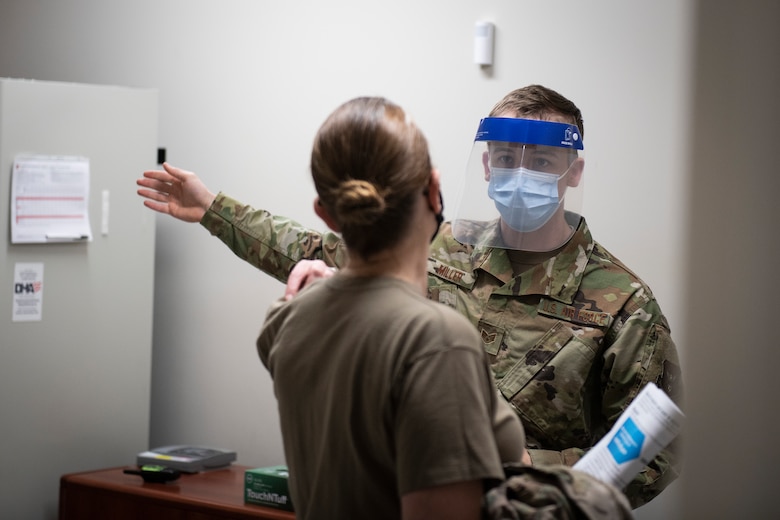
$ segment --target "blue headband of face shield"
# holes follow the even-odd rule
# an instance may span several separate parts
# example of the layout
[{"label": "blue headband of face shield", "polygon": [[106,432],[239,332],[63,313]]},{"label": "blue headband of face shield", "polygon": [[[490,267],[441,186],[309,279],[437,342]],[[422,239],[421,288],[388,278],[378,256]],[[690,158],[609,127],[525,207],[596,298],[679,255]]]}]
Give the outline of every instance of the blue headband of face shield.
[{"label": "blue headband of face shield", "polygon": [[578,128],[574,125],[563,123],[547,121],[526,119],[489,117],[481,120],[474,141],[491,141],[512,142],[535,145],[551,146],[579,150],[584,150],[583,142]]}]

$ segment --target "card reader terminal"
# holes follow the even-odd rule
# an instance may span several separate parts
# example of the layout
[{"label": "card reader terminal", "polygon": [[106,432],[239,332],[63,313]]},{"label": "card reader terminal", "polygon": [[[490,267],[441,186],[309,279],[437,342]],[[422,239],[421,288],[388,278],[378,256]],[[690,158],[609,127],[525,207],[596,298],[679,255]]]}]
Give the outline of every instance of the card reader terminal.
[{"label": "card reader terminal", "polygon": [[174,445],[155,448],[148,451],[142,452],[137,455],[137,463],[140,467],[145,464],[157,464],[188,473],[195,473],[206,470],[219,468],[227,466],[237,459],[235,451],[198,446],[184,445]]}]

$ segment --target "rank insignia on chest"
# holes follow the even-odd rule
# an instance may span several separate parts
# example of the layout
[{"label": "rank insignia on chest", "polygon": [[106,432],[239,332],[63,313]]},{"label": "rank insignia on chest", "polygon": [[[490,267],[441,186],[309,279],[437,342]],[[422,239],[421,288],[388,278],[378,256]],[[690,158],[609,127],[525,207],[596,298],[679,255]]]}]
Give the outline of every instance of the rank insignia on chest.
[{"label": "rank insignia on chest", "polygon": [[481,329],[480,332],[481,337],[484,344],[489,345],[495,342],[495,341],[497,337],[497,333],[495,332],[489,332],[484,329]]},{"label": "rank insignia on chest", "polygon": [[583,305],[567,305],[555,300],[546,299],[542,299],[537,308],[538,313],[544,315],[560,319],[585,326],[605,328],[609,327],[612,322],[612,318],[609,313],[585,309]]}]

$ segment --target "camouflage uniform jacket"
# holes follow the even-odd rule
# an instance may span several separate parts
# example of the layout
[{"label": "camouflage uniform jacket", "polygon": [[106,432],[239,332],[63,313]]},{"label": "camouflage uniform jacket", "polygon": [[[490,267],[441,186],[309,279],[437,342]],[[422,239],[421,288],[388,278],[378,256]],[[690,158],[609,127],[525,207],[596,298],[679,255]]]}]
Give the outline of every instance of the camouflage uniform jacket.
[{"label": "camouflage uniform jacket", "polygon": [[[646,383],[654,382],[680,404],[682,383],[677,352],[666,320],[648,286],[592,238],[585,220],[581,219],[574,235],[555,256],[514,278],[506,249],[466,246],[453,239],[449,223],[444,223],[430,249],[428,297],[454,307],[472,322],[481,335],[500,391],[521,417],[527,436],[527,446],[534,464],[574,464],[588,448],[594,445],[608,430]],[[337,234],[316,232],[287,219],[242,204],[220,193],[200,223],[227,245],[238,256],[284,283],[292,267],[301,259],[320,259],[333,266],[344,265],[347,253]],[[624,491],[635,508],[649,501],[679,475],[680,463],[676,442],[661,452]]]}]

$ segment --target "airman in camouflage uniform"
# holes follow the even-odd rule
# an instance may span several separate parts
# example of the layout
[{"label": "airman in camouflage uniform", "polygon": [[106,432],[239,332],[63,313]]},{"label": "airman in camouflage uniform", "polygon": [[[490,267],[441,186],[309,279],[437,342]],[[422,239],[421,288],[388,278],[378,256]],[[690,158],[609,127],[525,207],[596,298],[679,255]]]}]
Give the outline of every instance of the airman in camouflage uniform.
[{"label": "airman in camouflage uniform", "polygon": [[[527,447],[534,466],[572,465],[605,434],[646,384],[655,383],[680,405],[682,384],[677,353],[667,322],[648,286],[593,239],[585,220],[559,200],[563,192],[567,203],[573,200],[584,161],[582,151],[583,120],[580,111],[571,101],[543,86],[533,85],[512,91],[499,102],[481,123],[474,143],[488,147],[484,153],[472,153],[465,181],[477,183],[462,192],[483,197],[483,202],[513,211],[497,222],[466,215],[443,224],[430,249],[428,297],[458,310],[471,321],[480,333],[500,390],[521,417],[527,434]],[[188,222],[199,222],[241,257],[284,283],[299,260],[318,259],[335,268],[346,264],[346,252],[337,234],[314,232],[289,219],[247,206],[225,195],[211,193],[194,174],[164,164],[166,171],[147,171],[139,182],[148,207]],[[681,466],[676,442],[660,452],[624,490],[634,508],[648,502],[678,476]],[[517,204],[524,195],[556,195],[551,205],[555,213],[543,226],[554,224],[564,233],[553,243],[531,243],[540,235],[522,221],[506,226],[506,219],[524,215]],[[523,177],[535,181],[553,173],[559,188],[538,191],[499,183]],[[528,138],[540,127],[554,131],[537,142],[513,138],[515,128]],[[490,200],[484,195],[484,181],[495,182]],[[517,168],[535,171],[517,174]],[[524,164],[534,156],[537,164]],[[477,207],[460,203],[460,209]]]},{"label": "airman in camouflage uniform", "polygon": [[[467,246],[453,239],[450,223],[444,223],[430,248],[428,297],[461,311],[478,329],[489,357],[499,389],[521,417],[527,436],[527,446],[534,464],[573,464],[606,433],[647,382],[653,382],[679,402],[681,385],[678,357],[666,320],[648,286],[593,239],[584,218],[574,217],[575,234],[563,247],[546,255],[545,261],[514,277],[507,249]],[[236,255],[283,282],[298,260],[321,259],[335,268],[345,263],[346,252],[337,234],[322,234],[262,210],[256,210],[220,193],[200,223],[227,245]],[[680,464],[674,444],[659,453],[624,491],[635,508],[649,501],[678,476]]]}]

